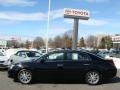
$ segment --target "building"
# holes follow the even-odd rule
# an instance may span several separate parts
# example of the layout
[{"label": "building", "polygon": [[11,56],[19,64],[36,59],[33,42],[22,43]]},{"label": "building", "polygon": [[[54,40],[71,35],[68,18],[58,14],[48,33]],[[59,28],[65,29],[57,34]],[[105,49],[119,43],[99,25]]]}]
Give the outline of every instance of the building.
[{"label": "building", "polygon": [[2,39],[0,39],[0,48],[6,48],[7,44],[7,41]]},{"label": "building", "polygon": [[120,49],[120,34],[118,34],[113,36],[112,35],[113,47],[113,48],[118,49]]}]

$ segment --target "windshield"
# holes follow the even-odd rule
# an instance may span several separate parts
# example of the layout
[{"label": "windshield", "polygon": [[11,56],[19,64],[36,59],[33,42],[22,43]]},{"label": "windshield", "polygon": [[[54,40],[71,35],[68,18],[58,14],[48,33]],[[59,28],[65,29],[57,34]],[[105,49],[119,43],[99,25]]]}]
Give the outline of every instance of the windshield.
[{"label": "windshield", "polygon": [[41,57],[41,54],[37,52],[28,52],[26,53],[28,57]]}]

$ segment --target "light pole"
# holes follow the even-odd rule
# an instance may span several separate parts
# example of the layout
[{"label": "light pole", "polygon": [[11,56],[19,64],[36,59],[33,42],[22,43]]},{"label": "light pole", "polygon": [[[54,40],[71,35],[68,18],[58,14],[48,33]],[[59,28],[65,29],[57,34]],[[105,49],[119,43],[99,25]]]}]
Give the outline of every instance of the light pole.
[{"label": "light pole", "polygon": [[48,43],[49,35],[48,35],[50,23],[50,12],[51,4],[51,0],[49,0],[48,11],[48,17],[47,24],[47,28],[46,41],[46,54],[48,51]]}]

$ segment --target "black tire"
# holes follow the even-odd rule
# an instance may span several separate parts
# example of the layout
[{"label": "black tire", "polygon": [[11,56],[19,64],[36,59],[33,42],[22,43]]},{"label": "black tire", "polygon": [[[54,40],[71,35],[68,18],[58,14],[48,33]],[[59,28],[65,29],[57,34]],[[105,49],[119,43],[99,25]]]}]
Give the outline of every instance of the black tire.
[{"label": "black tire", "polygon": [[95,71],[90,71],[86,73],[85,78],[86,83],[90,85],[96,85],[100,83],[101,81],[101,74],[99,72]]},{"label": "black tire", "polygon": [[31,71],[30,71],[26,69],[21,69],[23,70],[20,70],[17,76],[18,81],[22,83],[23,84],[30,84],[32,81],[32,75]]}]

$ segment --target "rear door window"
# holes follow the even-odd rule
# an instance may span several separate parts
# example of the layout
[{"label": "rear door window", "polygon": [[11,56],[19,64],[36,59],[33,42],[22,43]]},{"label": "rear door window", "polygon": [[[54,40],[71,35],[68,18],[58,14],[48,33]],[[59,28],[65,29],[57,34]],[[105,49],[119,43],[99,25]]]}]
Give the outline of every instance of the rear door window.
[{"label": "rear door window", "polygon": [[79,53],[79,61],[91,61],[91,58],[88,54],[84,53]]},{"label": "rear door window", "polygon": [[67,60],[71,60],[78,61],[79,55],[78,53],[73,53],[69,52],[71,53],[67,53]]},{"label": "rear door window", "polygon": [[85,53],[71,52],[73,53],[67,53],[67,60],[80,61],[90,61],[91,59],[89,55]]}]

